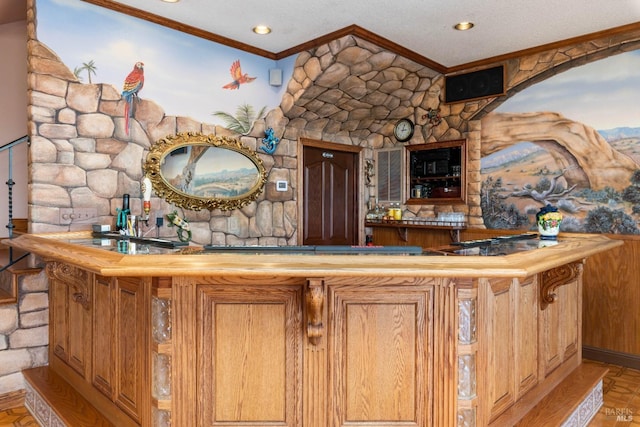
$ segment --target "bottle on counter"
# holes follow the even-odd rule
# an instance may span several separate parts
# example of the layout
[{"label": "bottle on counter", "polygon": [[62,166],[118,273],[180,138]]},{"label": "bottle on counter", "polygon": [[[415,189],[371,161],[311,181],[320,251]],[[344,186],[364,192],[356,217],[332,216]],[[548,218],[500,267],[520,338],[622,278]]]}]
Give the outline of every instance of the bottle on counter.
[{"label": "bottle on counter", "polygon": [[116,227],[117,232],[123,232],[127,230],[127,217],[130,213],[130,194],[123,194],[122,205],[122,209],[117,208]]},{"label": "bottle on counter", "polygon": [[373,236],[371,235],[366,235],[366,237],[365,242],[366,246],[374,246],[373,240]]},{"label": "bottle on counter", "polygon": [[402,220],[402,210],[400,207],[400,203],[396,203],[395,206],[394,215],[394,219],[399,221]]},{"label": "bottle on counter", "polygon": [[400,207],[400,203],[398,202],[391,202],[390,205],[387,215],[390,220],[402,220],[402,210]]},{"label": "bottle on counter", "polygon": [[387,218],[391,220],[394,220],[395,218],[395,203],[391,202],[389,205],[389,207],[387,213]]}]

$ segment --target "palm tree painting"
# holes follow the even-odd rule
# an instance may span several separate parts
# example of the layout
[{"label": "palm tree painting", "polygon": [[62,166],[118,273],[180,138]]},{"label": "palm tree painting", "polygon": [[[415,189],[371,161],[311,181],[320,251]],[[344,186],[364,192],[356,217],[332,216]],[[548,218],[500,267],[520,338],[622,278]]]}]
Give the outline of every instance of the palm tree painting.
[{"label": "palm tree painting", "polygon": [[82,71],[86,71],[87,73],[88,80],[89,84],[92,84],[91,74],[97,75],[96,74],[96,72],[97,68],[93,59],[88,62],[84,62],[81,67],[75,67],[74,72],[75,76],[81,79],[80,74]]},{"label": "palm tree painting", "polygon": [[262,118],[266,109],[266,106],[261,108],[259,112],[255,114],[254,109],[251,105],[245,104],[237,106],[236,115],[234,116],[223,111],[217,111],[213,113],[213,115],[220,118],[225,122],[226,128],[237,133],[244,135],[249,133],[255,120]]}]

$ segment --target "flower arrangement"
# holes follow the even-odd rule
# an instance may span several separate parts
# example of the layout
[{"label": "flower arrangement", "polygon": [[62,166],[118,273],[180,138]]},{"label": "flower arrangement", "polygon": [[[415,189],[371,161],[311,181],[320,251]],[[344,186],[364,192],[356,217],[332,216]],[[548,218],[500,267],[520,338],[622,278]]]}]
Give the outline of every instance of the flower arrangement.
[{"label": "flower arrangement", "polygon": [[562,215],[555,207],[548,204],[541,209],[536,215],[537,226],[542,239],[556,239],[560,229],[560,225],[562,221]]}]

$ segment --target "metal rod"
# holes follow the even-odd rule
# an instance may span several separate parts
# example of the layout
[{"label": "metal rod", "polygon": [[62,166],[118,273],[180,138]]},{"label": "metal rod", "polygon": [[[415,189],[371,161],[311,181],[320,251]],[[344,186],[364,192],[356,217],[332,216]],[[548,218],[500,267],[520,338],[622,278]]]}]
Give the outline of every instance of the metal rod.
[{"label": "metal rod", "polygon": [[[24,142],[29,142],[28,136],[24,136],[0,147],[0,152],[7,150],[8,152],[8,180],[5,182],[8,187],[8,223],[6,227],[8,228],[8,235],[9,239],[13,239],[13,231],[14,227],[13,220],[13,187],[16,182],[12,179],[13,175],[13,148],[18,145]],[[23,258],[24,256],[17,260],[13,261],[13,248],[9,247],[9,264],[2,269],[1,271]]]},{"label": "metal rod", "polygon": [[7,226],[8,230],[8,235],[10,239],[13,238],[13,231],[14,225],[12,219],[13,215],[13,211],[12,188],[15,183],[12,178],[12,173],[13,168],[12,164],[13,160],[13,147],[9,147],[8,152],[8,180],[6,183],[8,187],[8,222]]},{"label": "metal rod", "polygon": [[24,136],[22,137],[17,139],[0,147],[0,151],[3,151],[10,148],[20,144],[20,143],[27,142],[28,142],[28,136]]}]

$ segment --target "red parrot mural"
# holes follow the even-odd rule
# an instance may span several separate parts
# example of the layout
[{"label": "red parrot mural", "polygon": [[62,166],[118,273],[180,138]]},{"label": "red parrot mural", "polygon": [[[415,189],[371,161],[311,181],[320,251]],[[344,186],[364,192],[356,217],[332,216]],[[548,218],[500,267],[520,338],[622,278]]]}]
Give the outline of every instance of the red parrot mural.
[{"label": "red parrot mural", "polygon": [[138,97],[138,92],[142,89],[144,82],[144,63],[140,62],[136,62],[132,71],[129,73],[124,82],[122,96],[125,101],[125,108],[124,112],[125,124],[125,131],[128,136],[129,133],[129,121],[133,114],[133,99]]},{"label": "red parrot mural", "polygon": [[233,79],[233,81],[223,86],[224,89],[231,89],[229,90],[239,89],[240,85],[254,81],[257,77],[251,77],[246,74],[242,74],[241,66],[239,59],[233,62],[230,68],[230,73]]}]

